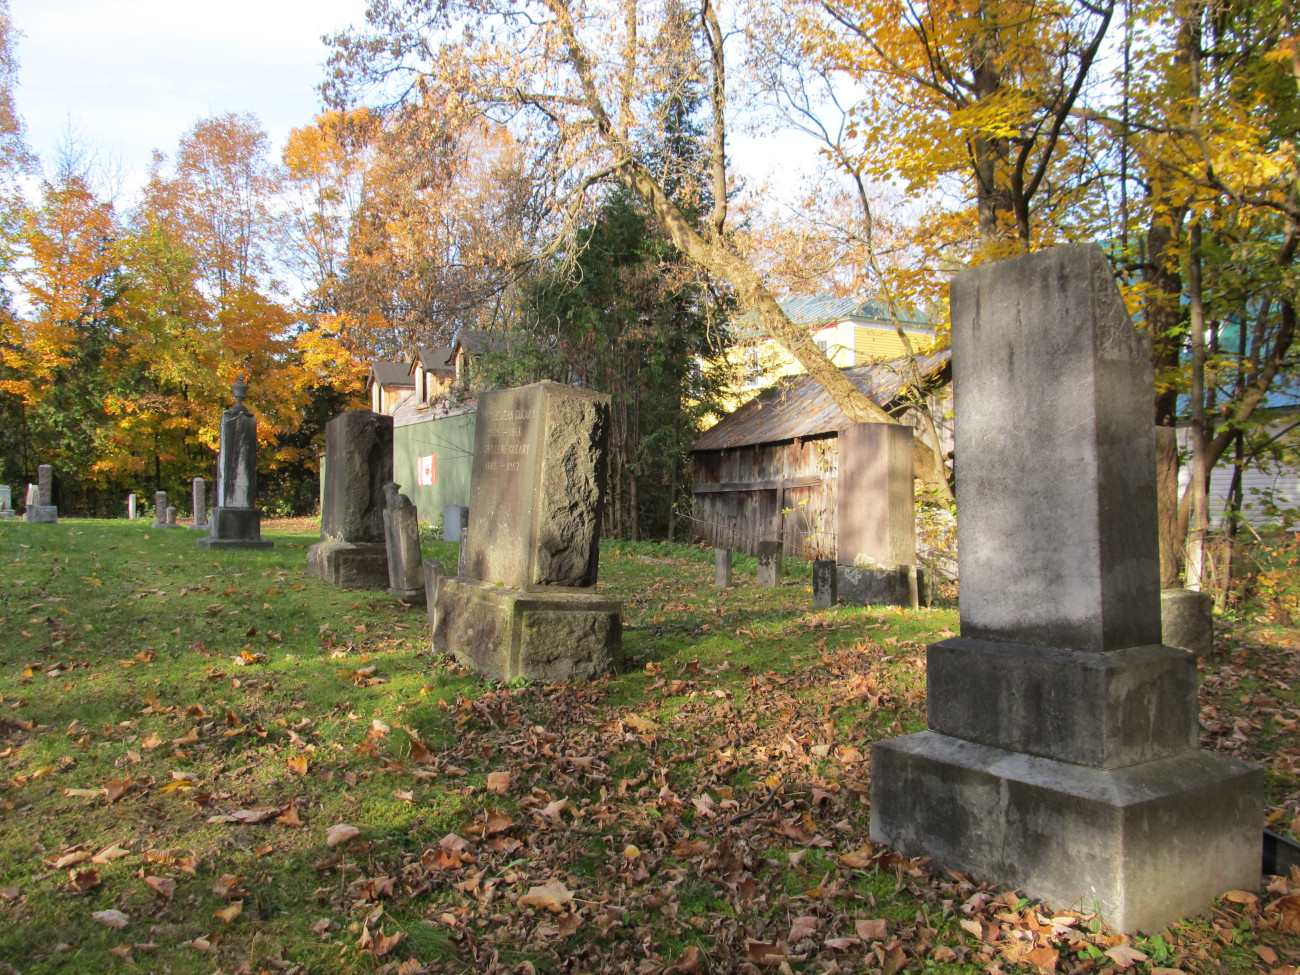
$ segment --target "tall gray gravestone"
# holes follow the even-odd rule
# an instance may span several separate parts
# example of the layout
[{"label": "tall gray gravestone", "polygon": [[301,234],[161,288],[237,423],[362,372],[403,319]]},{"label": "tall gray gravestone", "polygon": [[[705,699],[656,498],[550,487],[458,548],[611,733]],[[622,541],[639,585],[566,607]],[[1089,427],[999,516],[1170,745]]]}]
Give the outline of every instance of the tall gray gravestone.
[{"label": "tall gray gravestone", "polygon": [[383,513],[385,508],[384,486],[393,479],[393,418],[364,409],[346,412],[327,423],[321,541],[307,551],[307,573],[344,588],[386,589],[389,583],[388,562]]},{"label": "tall gray gravestone", "polygon": [[157,528],[164,528],[168,527],[166,519],[167,499],[166,491],[155,491],[154,520],[150,527]]},{"label": "tall gray gravestone", "polygon": [[137,517],[137,495],[134,493],[130,493],[127,500],[128,514],[128,520],[135,520]]},{"label": "tall gray gravestone", "polygon": [[480,395],[471,481],[470,523],[461,543],[462,563],[458,576],[437,580],[433,624],[433,646],[498,681],[521,678],[548,681],[591,678],[610,670],[621,660],[622,603],[596,594],[600,526],[606,494],[610,397],[548,381],[519,388],[488,392]]},{"label": "tall gray gravestone", "polygon": [[385,507],[383,515],[389,574],[389,592],[408,603],[424,604],[426,599],[424,574],[419,535],[418,510],[406,495],[399,493],[399,485],[392,482],[385,485]]},{"label": "tall gray gravestone", "polygon": [[196,539],[196,545],[205,548],[234,548],[265,549],[273,547],[273,542],[260,536],[260,513],[255,505],[256,491],[257,419],[244,405],[248,387],[241,378],[231,386],[235,403],[222,414],[217,477],[217,504],[213,511],[209,536]]},{"label": "tall gray gravestone", "polygon": [[207,531],[211,529],[208,519],[206,500],[206,483],[203,477],[194,477],[192,483],[192,503],[193,521],[189,529]]},{"label": "tall gray gravestone", "polygon": [[29,500],[25,514],[26,521],[30,523],[57,523],[58,517],[57,507],[53,503],[52,497],[53,491],[53,477],[52,466],[48,464],[38,465],[38,473],[37,496],[35,504],[30,503],[30,491]]},{"label": "tall gray gravestone", "polygon": [[6,520],[15,518],[16,516],[12,506],[12,498],[11,487],[6,484],[0,484],[0,520]]},{"label": "tall gray gravestone", "polygon": [[468,524],[469,512],[468,506],[452,504],[444,507],[444,520],[443,537],[444,541],[453,541],[460,542]]},{"label": "tall gray gravestone", "polygon": [[857,423],[838,431],[838,487],[837,491],[836,586],[839,601],[915,607],[918,602],[928,604],[928,579],[925,570],[917,565],[914,499],[914,435],[911,427],[901,424]]},{"label": "tall gray gravestone", "polygon": [[957,276],[951,286],[962,635],[928,647],[928,731],[877,743],[872,754],[871,837],[910,856],[929,856],[937,866],[1016,888],[1056,906],[1092,910],[1121,931],[1155,931],[1183,916],[1209,911],[1215,897],[1230,889],[1260,886],[1263,772],[1222,754],[1198,750],[1197,673],[1193,655],[1161,644],[1151,368],[1145,334],[1131,322],[1104,256],[1096,245],[1071,245],[981,267]]}]

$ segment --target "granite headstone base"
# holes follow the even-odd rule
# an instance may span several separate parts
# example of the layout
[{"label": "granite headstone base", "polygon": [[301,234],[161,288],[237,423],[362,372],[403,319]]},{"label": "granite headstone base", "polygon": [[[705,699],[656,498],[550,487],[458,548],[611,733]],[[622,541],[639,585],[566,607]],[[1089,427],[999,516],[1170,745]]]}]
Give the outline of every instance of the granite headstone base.
[{"label": "granite headstone base", "polygon": [[8,508],[0,509],[0,520],[7,520],[16,518],[16,512],[12,509]]},{"label": "granite headstone base", "polygon": [[931,605],[932,596],[931,575],[924,567],[918,567],[899,566],[892,569],[846,566],[836,566],[838,600],[842,603],[912,607],[927,607]]},{"label": "granite headstone base", "polygon": [[1179,588],[1161,590],[1161,619],[1162,643],[1190,651],[1200,658],[1212,655],[1214,638],[1213,599],[1208,593]]},{"label": "granite headstone base", "polygon": [[268,549],[274,546],[273,541],[260,538],[260,512],[254,508],[228,508],[218,507],[213,509],[210,535],[196,540],[196,546],[204,548],[227,548]]},{"label": "granite headstone base", "polygon": [[433,626],[433,650],[453,655],[458,661],[490,679],[505,681],[517,678],[549,682],[596,678],[616,668],[622,659],[622,602],[587,592],[526,592],[462,577],[444,577],[437,581]]},{"label": "granite headstone base", "polygon": [[1101,769],[1020,753],[927,731],[876,743],[872,750],[871,839],[910,857],[928,856],[934,867],[1013,887],[1053,908],[1092,911],[1117,930],[1153,933],[1182,917],[1207,911],[1215,898],[1232,889],[1256,890],[1260,886],[1262,770],[1219,753],[1192,750],[1161,759],[1114,769]]},{"label": "granite headstone base", "polygon": [[58,510],[56,505],[47,505],[34,504],[26,506],[25,519],[28,523],[39,524],[53,524],[58,522]]},{"label": "granite headstone base", "polygon": [[306,560],[306,572],[338,587],[352,589],[387,589],[389,585],[389,575],[387,545],[382,542],[366,542],[354,543],[335,541],[323,541],[308,548]]}]

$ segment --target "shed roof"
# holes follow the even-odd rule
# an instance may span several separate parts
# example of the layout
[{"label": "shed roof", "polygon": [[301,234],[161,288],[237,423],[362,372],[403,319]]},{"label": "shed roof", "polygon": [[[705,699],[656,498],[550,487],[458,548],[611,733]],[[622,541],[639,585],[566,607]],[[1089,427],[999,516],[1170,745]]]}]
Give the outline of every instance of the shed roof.
[{"label": "shed roof", "polygon": [[376,382],[385,387],[414,387],[414,381],[411,377],[409,364],[404,361],[379,360],[371,363],[367,384],[369,390]]},{"label": "shed roof", "polygon": [[454,366],[451,361],[454,348],[446,346],[438,346],[426,347],[422,346],[417,349],[415,358],[411,362],[408,373],[413,373],[417,361],[423,366],[426,371],[438,375],[454,375]]},{"label": "shed roof", "polygon": [[[850,422],[819,383],[806,374],[790,377],[744,404],[706,432],[690,449],[694,452],[716,450],[821,435],[839,430]],[[887,409],[895,402],[908,383],[903,359],[888,362],[845,368],[843,373],[877,405]],[[937,377],[950,363],[951,349],[917,357],[917,364],[923,378]]]}]

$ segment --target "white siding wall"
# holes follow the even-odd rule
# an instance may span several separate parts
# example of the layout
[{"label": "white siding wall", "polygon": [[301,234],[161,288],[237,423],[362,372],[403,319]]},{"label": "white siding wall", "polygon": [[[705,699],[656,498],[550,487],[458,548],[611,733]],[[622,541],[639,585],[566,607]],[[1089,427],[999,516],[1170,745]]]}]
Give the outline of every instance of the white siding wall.
[{"label": "white siding wall", "polygon": [[[1285,506],[1300,508],[1300,471],[1295,468],[1263,471],[1248,466],[1243,473],[1243,503],[1246,520],[1255,525],[1268,524],[1267,520],[1259,509],[1261,492],[1272,490]],[[1228,494],[1234,474],[1230,447],[1212,471],[1208,501],[1212,527],[1216,527],[1226,507]],[[1180,497],[1190,480],[1191,470],[1190,463],[1191,433],[1189,427],[1179,427],[1178,432],[1179,445],[1188,459],[1179,468]]]}]

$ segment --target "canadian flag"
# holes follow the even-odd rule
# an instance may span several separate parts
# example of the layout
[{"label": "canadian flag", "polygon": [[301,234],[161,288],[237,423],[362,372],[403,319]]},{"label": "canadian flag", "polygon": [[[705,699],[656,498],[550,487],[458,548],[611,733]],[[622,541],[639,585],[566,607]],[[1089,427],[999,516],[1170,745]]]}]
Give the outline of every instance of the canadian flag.
[{"label": "canadian flag", "polygon": [[422,486],[433,486],[436,482],[436,455],[427,455],[419,458],[418,462],[417,479],[418,484]]}]

